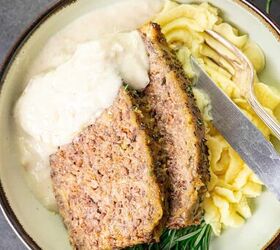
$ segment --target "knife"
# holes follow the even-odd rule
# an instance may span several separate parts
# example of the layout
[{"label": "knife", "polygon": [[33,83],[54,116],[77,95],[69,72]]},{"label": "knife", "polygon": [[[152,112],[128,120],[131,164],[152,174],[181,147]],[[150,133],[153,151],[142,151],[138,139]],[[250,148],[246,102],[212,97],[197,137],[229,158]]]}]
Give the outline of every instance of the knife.
[{"label": "knife", "polygon": [[274,193],[280,202],[280,156],[271,143],[265,139],[263,135],[247,117],[242,112],[232,100],[221,90],[216,85],[193,57],[191,59],[193,68],[197,75],[197,80],[195,84],[196,88],[201,89],[208,94],[211,102],[211,116],[213,119],[212,123],[228,142],[237,152],[240,156],[266,186],[270,191]]}]

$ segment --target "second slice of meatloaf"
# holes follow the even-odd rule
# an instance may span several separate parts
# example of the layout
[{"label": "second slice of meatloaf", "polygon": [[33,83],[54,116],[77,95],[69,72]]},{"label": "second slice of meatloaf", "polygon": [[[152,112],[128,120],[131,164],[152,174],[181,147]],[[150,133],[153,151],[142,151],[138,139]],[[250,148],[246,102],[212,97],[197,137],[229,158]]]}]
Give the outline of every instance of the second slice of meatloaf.
[{"label": "second slice of meatloaf", "polygon": [[202,210],[200,205],[206,190],[206,183],[209,179],[207,149],[204,138],[204,128],[200,113],[196,105],[195,101],[189,81],[185,77],[182,66],[176,58],[175,53],[170,50],[164,37],[160,30],[159,25],[151,23],[142,27],[139,31],[145,44],[149,58],[150,68],[150,82],[148,86],[139,97],[139,107],[149,113],[150,118],[152,122],[157,128],[157,133],[154,140],[161,146],[160,154],[165,155],[159,159],[157,168],[163,168],[162,171],[166,171],[168,178],[165,182],[169,184],[170,191],[169,198],[170,213],[167,225],[170,228],[179,228],[194,224],[199,223],[202,215]]},{"label": "second slice of meatloaf", "polygon": [[162,226],[160,226],[163,213],[162,197],[154,174],[153,163],[147,143],[147,136],[138,123],[135,114],[130,97],[122,87],[117,98],[112,106],[103,112],[93,125],[89,126],[74,139],[72,143],[62,147],[50,157],[51,173],[54,190],[60,213],[68,230],[71,243],[75,249],[85,249],[85,250],[122,248],[159,239]]}]

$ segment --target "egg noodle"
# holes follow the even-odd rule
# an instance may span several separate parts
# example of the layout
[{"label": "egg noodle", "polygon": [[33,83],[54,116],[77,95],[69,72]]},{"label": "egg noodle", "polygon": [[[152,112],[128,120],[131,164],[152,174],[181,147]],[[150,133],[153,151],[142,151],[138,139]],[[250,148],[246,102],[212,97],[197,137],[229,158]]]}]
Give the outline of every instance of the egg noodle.
[{"label": "egg noodle", "polygon": [[[219,15],[219,10],[207,3],[197,4],[179,4],[174,2],[168,1],[163,9],[156,17],[154,21],[160,24],[168,43],[176,52],[179,59],[182,63],[186,74],[190,79],[195,76],[190,63],[190,55],[194,56],[205,70],[218,86],[222,89],[259,129],[267,139],[270,139],[271,132],[255,113],[241,93],[241,88],[238,81],[235,70],[230,63],[213,50],[212,48],[220,50],[225,49],[208,35],[203,31],[210,29],[217,32],[243,51],[243,52],[253,64],[255,71],[255,91],[258,99],[271,115],[274,115],[280,121],[280,93],[275,89],[259,81],[257,76],[263,69],[265,65],[265,58],[261,49],[245,35],[241,35],[237,29],[223,20]],[[211,180],[208,184],[208,192],[203,204],[205,211],[205,221],[211,225],[215,234],[220,235],[222,228],[229,227],[237,227],[243,224],[252,214],[250,206],[250,198],[254,198],[260,195],[262,191],[262,183],[214,127],[211,123],[211,118],[208,114],[210,107],[210,103],[202,92],[194,89],[194,93],[199,107],[203,114],[206,128],[206,136],[209,149],[210,170]]]}]

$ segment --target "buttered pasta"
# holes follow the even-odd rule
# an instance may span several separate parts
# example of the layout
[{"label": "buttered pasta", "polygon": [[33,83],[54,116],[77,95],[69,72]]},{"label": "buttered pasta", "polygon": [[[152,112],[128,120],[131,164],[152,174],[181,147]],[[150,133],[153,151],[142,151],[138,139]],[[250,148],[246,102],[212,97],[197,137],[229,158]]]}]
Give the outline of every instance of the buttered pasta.
[{"label": "buttered pasta", "polygon": [[[220,88],[231,98],[253,123],[257,126],[267,139],[270,139],[271,132],[260,119],[251,108],[243,94],[237,74],[231,64],[214,50],[214,48],[227,54],[229,59],[234,56],[216,41],[204,32],[207,28],[213,30],[220,34],[236,46],[243,51],[243,52],[253,64],[255,71],[255,90],[257,97],[262,105],[266,108],[269,113],[279,119],[280,117],[280,93],[275,89],[263,83],[258,80],[257,74],[261,72],[265,66],[265,58],[263,53],[257,44],[250,40],[247,35],[240,35],[238,30],[228,23],[224,22],[219,15],[219,10],[207,3],[197,4],[179,4],[174,2],[168,1],[161,13],[157,15],[154,21],[160,24],[163,32],[169,44],[177,53],[178,58],[182,63],[186,74],[189,78],[193,78],[194,74],[190,62],[190,55],[194,56],[209,75]],[[198,106],[202,112],[204,118],[206,129],[207,144],[209,148],[210,169],[211,179],[208,185],[208,192],[204,202],[205,216],[205,221],[211,225],[215,234],[219,235],[223,227],[237,227],[243,224],[245,220],[251,216],[251,209],[249,203],[249,198],[254,198],[260,195],[262,191],[262,184],[240,157],[232,148],[213,126],[209,114],[210,104],[205,95],[194,88],[194,93],[196,97]]]}]

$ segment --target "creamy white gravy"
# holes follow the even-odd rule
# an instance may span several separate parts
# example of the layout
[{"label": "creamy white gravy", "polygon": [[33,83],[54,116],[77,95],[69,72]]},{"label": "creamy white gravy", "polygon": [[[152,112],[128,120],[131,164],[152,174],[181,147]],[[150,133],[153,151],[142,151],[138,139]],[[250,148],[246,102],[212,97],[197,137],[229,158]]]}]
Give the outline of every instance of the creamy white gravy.
[{"label": "creamy white gravy", "polygon": [[153,0],[131,1],[127,0],[109,7],[93,11],[76,20],[51,38],[28,72],[28,82],[27,86],[16,104],[14,113],[17,126],[22,161],[30,187],[38,199],[49,209],[56,210],[55,200],[52,189],[50,177],[49,155],[55,152],[58,146],[71,142],[74,136],[91,123],[107,108],[112,104],[123,82],[127,83],[138,90],[143,88],[149,83],[148,72],[149,66],[147,56],[143,42],[138,32],[134,30],[149,20],[162,6],[162,0]]}]

